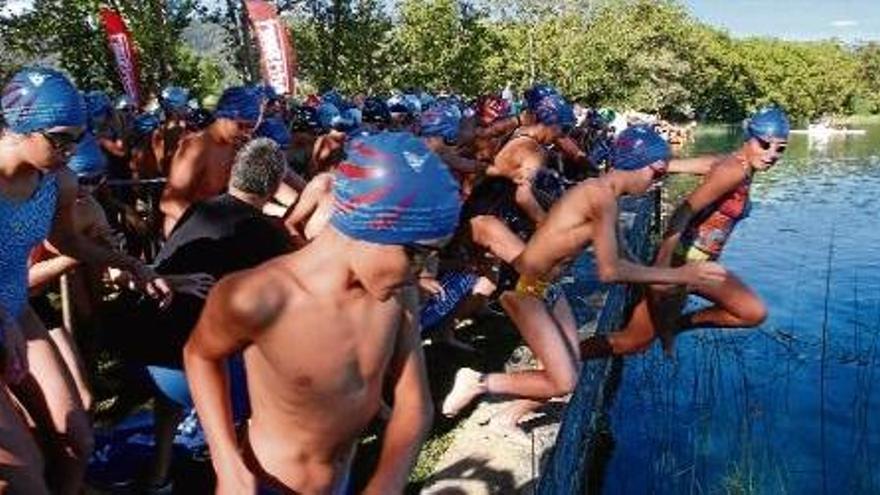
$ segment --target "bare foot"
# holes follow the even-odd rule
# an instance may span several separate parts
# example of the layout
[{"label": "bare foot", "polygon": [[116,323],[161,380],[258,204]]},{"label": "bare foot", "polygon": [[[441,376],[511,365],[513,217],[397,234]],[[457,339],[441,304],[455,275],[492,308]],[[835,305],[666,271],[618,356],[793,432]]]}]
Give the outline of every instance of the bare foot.
[{"label": "bare foot", "polygon": [[511,402],[507,407],[491,418],[490,425],[505,428],[514,428],[527,416],[532,413],[544,404],[544,402],[527,399],[520,399]]},{"label": "bare foot", "polygon": [[474,370],[467,368],[462,368],[456,374],[452,389],[444,400],[442,407],[442,412],[445,416],[450,418],[455,416],[479,395],[486,392],[486,387],[482,374]]}]

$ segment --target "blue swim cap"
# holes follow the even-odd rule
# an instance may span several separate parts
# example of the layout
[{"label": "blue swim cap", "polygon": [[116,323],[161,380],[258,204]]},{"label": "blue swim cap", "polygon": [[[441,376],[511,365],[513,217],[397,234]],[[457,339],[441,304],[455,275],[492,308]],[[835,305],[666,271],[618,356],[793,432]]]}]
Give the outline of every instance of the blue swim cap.
[{"label": "blue swim cap", "polygon": [[348,107],[346,101],[342,95],[335,89],[331,89],[323,94],[321,97],[321,103],[327,103],[333,105],[338,109],[343,109]]},{"label": "blue swim cap", "polygon": [[746,128],[746,140],[754,137],[763,138],[773,138],[787,140],[790,132],[790,123],[784,111],[777,107],[764,107],[756,112],[748,121]]},{"label": "blue swim cap", "polygon": [[286,150],[291,146],[292,140],[291,134],[283,120],[277,117],[272,117],[264,120],[261,124],[255,131],[255,136],[268,138],[275,142],[282,150]]},{"label": "blue swim cap", "polygon": [[82,95],[68,78],[56,70],[45,68],[27,68],[18,72],[4,88],[0,100],[3,118],[11,131],[20,134],[25,134],[61,126],[84,126],[87,122],[85,104]]},{"label": "blue swim cap", "polygon": [[189,91],[184,88],[176,86],[170,86],[162,90],[160,97],[160,104],[165,111],[183,111],[188,109],[189,95]]},{"label": "blue swim cap", "polygon": [[554,87],[550,85],[542,83],[539,83],[528,89],[524,93],[524,97],[527,107],[534,112],[543,98],[553,95],[561,96],[561,93]]},{"label": "blue swim cap", "polygon": [[668,161],[671,156],[671,150],[668,143],[651,127],[644,125],[637,125],[629,127],[620,133],[614,143],[611,159],[613,168],[621,170],[637,170],[659,161]]},{"label": "blue swim cap", "polygon": [[328,130],[333,129],[343,131],[349,130],[354,128],[354,123],[352,119],[348,114],[344,115],[334,104],[328,103],[322,103],[317,110],[317,118],[320,125],[324,130]]},{"label": "blue swim cap", "polygon": [[403,102],[407,109],[408,113],[414,116],[418,116],[422,111],[422,104],[420,98],[414,94],[409,93],[404,95],[403,96]]},{"label": "blue swim cap", "polygon": [[352,139],[346,146],[347,158],[337,167],[334,185],[334,213],[330,222],[337,230],[352,238],[374,243],[403,245],[417,242],[428,243],[446,239],[453,234],[458,222],[460,207],[457,185],[444,163],[417,138],[409,133],[386,133]]},{"label": "blue swim cap", "polygon": [[419,104],[422,111],[426,111],[427,110],[439,101],[439,100],[429,93],[422,91],[417,95],[419,99]]},{"label": "blue swim cap", "polygon": [[388,99],[387,103],[390,113],[395,114],[407,114],[412,115],[410,109],[402,95],[394,95]]},{"label": "blue swim cap", "polygon": [[564,128],[572,127],[575,123],[575,117],[572,107],[559,94],[552,94],[544,97],[539,101],[533,109],[538,121],[542,124],[547,125],[558,125]]},{"label": "blue swim cap", "polygon": [[86,133],[83,138],[77,146],[75,152],[71,157],[67,163],[67,167],[73,171],[79,177],[87,177],[101,175],[106,173],[107,160],[94,135],[90,133]]},{"label": "blue swim cap", "polygon": [[362,114],[364,121],[370,123],[381,123],[388,124],[391,120],[391,114],[387,104],[382,98],[376,97],[369,97],[364,102]]},{"label": "blue swim cap", "polygon": [[422,114],[420,120],[420,135],[424,137],[441,137],[447,142],[452,143],[458,140],[461,119],[462,115],[458,107],[447,103],[437,103]]},{"label": "blue swim cap", "polygon": [[216,108],[215,113],[216,117],[242,121],[255,122],[259,120],[262,108],[263,98],[263,92],[253,87],[236,86],[226,89],[221,96]]},{"label": "blue swim cap", "polygon": [[159,117],[154,113],[150,113],[148,112],[135,117],[133,125],[133,129],[138,137],[143,137],[153,132],[160,127],[161,121]]}]

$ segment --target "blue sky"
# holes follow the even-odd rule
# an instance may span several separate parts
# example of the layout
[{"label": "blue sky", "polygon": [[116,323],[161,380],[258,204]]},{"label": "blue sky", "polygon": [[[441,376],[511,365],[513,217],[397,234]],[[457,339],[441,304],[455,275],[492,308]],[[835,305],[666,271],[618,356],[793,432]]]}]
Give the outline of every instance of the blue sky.
[{"label": "blue sky", "polygon": [[696,17],[709,24],[725,28],[734,36],[771,36],[787,39],[805,40],[824,39],[835,37],[845,41],[873,40],[880,41],[880,0],[685,0]]}]

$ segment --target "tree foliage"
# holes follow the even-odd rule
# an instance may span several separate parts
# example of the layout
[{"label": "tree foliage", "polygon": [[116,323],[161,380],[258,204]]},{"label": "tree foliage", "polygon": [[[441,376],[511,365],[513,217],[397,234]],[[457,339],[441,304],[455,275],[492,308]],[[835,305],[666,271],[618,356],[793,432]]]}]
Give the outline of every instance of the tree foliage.
[{"label": "tree foliage", "polygon": [[[591,104],[713,120],[739,120],[761,104],[780,103],[798,118],[813,118],[827,113],[880,112],[880,43],[851,46],[836,41],[796,42],[765,38],[738,39],[696,20],[679,0],[398,0],[393,4],[383,0],[275,0],[276,6],[289,22],[298,54],[300,79],[316,91],[335,87],[347,92],[381,92],[412,87],[455,91],[471,97],[509,85],[520,90],[539,80],[557,85],[570,97]],[[143,83],[150,92],[170,82],[190,86],[198,94],[215,93],[234,81],[254,81],[258,76],[256,47],[249,32],[241,0],[111,0],[130,23],[140,54]],[[121,90],[96,16],[100,0],[35,0],[31,11],[0,18],[0,77],[21,63],[38,60],[62,66],[83,86]],[[202,33],[223,32],[220,36],[191,36],[192,25]]]}]

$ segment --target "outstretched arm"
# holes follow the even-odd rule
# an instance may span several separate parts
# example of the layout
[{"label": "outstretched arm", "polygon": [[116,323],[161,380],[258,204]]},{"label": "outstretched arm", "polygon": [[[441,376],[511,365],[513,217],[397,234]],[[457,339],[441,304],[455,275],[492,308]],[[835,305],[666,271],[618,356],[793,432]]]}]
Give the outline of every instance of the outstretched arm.
[{"label": "outstretched arm", "polygon": [[727,274],[722,267],[714,263],[704,263],[687,265],[677,268],[664,268],[648,267],[622,259],[619,256],[616,232],[617,214],[616,201],[605,201],[605,207],[593,206],[596,211],[594,216],[598,223],[596,233],[593,241],[599,280],[606,283],[637,283],[690,284],[697,284],[718,282]]},{"label": "outstretched arm", "polygon": [[164,305],[169,302],[171,290],[165,281],[157,276],[152,270],[139,260],[101,244],[76,232],[73,216],[76,210],[74,206],[78,186],[73,173],[67,170],[62,170],[56,174],[59,190],[55,216],[48,239],[51,245],[55,247],[59,253],[76,259],[83,263],[101,267],[115,267],[132,274],[139,286],[152,296],[163,299]]},{"label": "outstretched arm", "polygon": [[389,371],[394,381],[394,401],[392,413],[386,430],[378,465],[364,492],[366,494],[382,494],[403,493],[409,475],[415,462],[422,443],[430,428],[433,418],[433,405],[430,395],[425,364],[419,335],[418,320],[418,296],[412,288],[407,288],[401,296],[405,301],[406,311]]},{"label": "outstretched arm", "polygon": [[669,162],[669,173],[676,173],[698,175],[708,175],[711,171],[714,165],[726,157],[722,154],[710,154],[697,157],[682,159],[674,159]]}]

